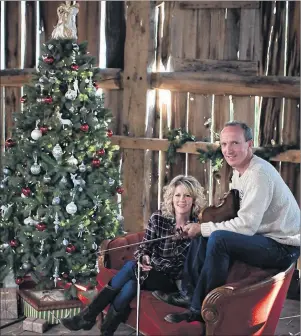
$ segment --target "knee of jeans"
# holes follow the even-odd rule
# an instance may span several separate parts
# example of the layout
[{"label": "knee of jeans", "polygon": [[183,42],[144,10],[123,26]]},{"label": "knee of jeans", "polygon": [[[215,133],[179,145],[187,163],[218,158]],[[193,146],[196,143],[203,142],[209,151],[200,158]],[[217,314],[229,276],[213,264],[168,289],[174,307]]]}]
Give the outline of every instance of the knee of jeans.
[{"label": "knee of jeans", "polygon": [[136,265],[136,261],[134,260],[129,260],[131,261],[127,261],[124,265],[123,268],[126,270],[132,271],[132,269],[133,271]]},{"label": "knee of jeans", "polygon": [[211,246],[223,246],[226,239],[229,233],[229,231],[223,230],[217,230],[213,232],[212,232],[209,237],[208,241],[208,245]]}]

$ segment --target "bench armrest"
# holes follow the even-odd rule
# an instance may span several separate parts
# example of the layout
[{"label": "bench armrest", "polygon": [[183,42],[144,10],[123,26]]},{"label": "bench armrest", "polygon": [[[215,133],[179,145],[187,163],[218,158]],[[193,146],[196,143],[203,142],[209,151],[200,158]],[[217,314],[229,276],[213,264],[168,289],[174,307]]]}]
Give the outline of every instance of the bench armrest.
[{"label": "bench armrest", "polygon": [[219,287],[211,291],[206,297],[203,303],[201,313],[206,325],[207,335],[211,335],[220,334],[222,330],[226,333],[235,335],[252,334],[259,330],[255,328],[266,328],[265,324],[269,321],[271,316],[276,327],[281,311],[282,305],[285,299],[292,274],[294,269],[293,263],[286,271],[273,275],[268,276],[264,279],[258,280],[251,276],[248,278]]}]

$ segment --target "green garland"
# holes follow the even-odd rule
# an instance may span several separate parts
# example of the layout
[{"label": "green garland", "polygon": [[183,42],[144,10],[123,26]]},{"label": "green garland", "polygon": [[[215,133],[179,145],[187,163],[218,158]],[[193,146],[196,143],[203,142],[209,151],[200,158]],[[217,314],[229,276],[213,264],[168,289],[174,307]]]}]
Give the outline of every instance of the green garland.
[{"label": "green garland", "polygon": [[270,158],[274,157],[281,153],[285,152],[289,150],[296,149],[301,149],[294,145],[278,145],[276,146],[266,146],[262,148],[258,149],[254,151],[254,154],[266,160],[266,161],[270,161]]},{"label": "green garland", "polygon": [[[175,163],[176,153],[177,149],[182,147],[186,142],[191,141],[195,142],[195,136],[188,132],[180,128],[169,130],[168,136],[169,146],[167,152],[167,164],[169,165]],[[213,172],[219,172],[223,165],[224,159],[220,146],[216,149],[212,149],[208,143],[207,150],[198,149],[199,155],[198,159],[200,163],[205,163],[209,160],[212,161],[212,166]],[[272,146],[266,146],[262,148],[255,150],[254,154],[262,158],[267,161],[281,153],[294,149],[301,149],[294,145],[274,145]]]},{"label": "green garland", "polygon": [[167,164],[169,165],[175,163],[176,153],[177,149],[182,147],[185,143],[190,141],[194,142],[195,140],[195,136],[194,136],[188,132],[180,128],[178,128],[169,131],[167,137],[169,142],[169,146],[167,152]]},{"label": "green garland", "polygon": [[213,161],[212,162],[212,166],[213,172],[217,172],[222,168],[224,160],[224,158],[220,147],[219,146],[216,150],[212,149],[208,144],[207,149],[207,151],[200,149],[196,150],[200,153],[198,159],[200,163],[205,163],[209,160]]}]

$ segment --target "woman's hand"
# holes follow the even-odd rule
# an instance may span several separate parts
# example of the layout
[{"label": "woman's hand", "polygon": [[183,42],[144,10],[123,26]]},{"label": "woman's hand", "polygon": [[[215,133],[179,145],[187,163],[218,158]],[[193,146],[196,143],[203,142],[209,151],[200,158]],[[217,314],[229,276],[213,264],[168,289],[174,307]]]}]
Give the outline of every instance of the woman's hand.
[{"label": "woman's hand", "polygon": [[152,268],[152,266],[150,266],[150,257],[147,255],[143,255],[141,259],[141,263],[140,264],[142,268],[142,271],[150,271]]},{"label": "woman's hand", "polygon": [[194,238],[198,236],[201,236],[201,227],[200,223],[190,223],[186,225],[185,225],[183,229],[183,236],[186,237],[190,238]]}]

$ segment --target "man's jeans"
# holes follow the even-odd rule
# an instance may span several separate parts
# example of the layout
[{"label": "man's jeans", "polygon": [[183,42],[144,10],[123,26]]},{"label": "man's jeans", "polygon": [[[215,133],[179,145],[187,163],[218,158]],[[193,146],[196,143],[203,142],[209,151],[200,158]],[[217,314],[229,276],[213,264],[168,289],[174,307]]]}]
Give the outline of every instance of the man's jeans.
[{"label": "man's jeans", "polygon": [[184,267],[184,279],[182,285],[182,294],[192,294],[191,309],[196,312],[200,312],[202,303],[208,293],[212,290],[225,284],[231,264],[236,260],[241,261],[253,266],[264,268],[269,268],[284,269],[297,260],[300,254],[300,248],[281,244],[272,239],[261,235],[248,236],[228,231],[218,230],[212,233],[209,238],[199,237],[192,239],[191,244],[186,259]]}]

